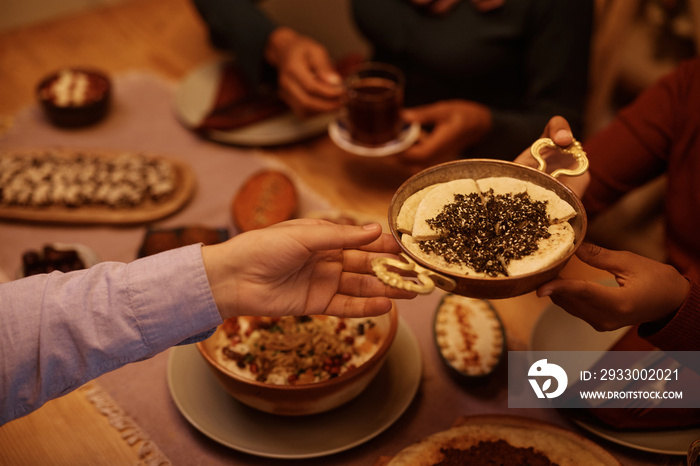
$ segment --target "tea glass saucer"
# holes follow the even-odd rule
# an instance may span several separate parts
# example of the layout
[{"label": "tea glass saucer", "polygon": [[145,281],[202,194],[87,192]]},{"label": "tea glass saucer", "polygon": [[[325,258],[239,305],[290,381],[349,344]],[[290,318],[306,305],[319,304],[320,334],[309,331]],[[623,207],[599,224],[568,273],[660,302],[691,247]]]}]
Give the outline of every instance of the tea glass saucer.
[{"label": "tea glass saucer", "polygon": [[332,141],[341,148],[351,153],[362,156],[369,157],[383,157],[399,153],[411,146],[417,139],[420,133],[420,123],[406,124],[397,138],[384,144],[375,146],[370,146],[358,143],[353,141],[347,129],[339,119],[333,119],[328,126],[328,132]]}]

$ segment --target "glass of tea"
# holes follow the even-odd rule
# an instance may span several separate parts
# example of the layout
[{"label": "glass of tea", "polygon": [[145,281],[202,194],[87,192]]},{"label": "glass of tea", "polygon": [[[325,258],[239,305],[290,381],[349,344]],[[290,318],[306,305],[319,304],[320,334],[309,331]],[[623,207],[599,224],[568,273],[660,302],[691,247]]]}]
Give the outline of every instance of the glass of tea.
[{"label": "glass of tea", "polygon": [[360,66],[346,78],[345,85],[346,90],[342,115],[343,121],[353,143],[369,146],[379,146],[397,139],[403,128],[403,122],[400,117],[400,111],[403,105],[404,87],[404,77],[402,72],[397,68],[391,65],[380,63],[368,62]]}]

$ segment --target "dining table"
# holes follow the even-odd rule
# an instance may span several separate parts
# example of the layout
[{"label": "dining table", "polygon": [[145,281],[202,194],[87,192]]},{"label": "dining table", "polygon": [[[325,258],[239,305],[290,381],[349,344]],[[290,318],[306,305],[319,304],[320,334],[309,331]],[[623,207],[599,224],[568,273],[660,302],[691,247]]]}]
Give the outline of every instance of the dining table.
[{"label": "dining table", "polygon": [[[387,214],[393,195],[410,174],[386,158],[369,158],[350,153],[335,145],[325,131],[285,144],[230,144],[204,137],[181,121],[176,102],[183,81],[197,69],[227,57],[211,45],[205,28],[188,0],[136,0],[113,3],[0,33],[0,151],[59,148],[81,151],[93,149],[157,154],[188,165],[197,183],[192,196],[175,213],[148,221],[132,223],[101,223],[0,219],[0,283],[20,278],[23,252],[58,243],[88,247],[102,261],[136,261],[146,234],[151,230],[200,226],[238,234],[231,214],[231,203],[243,184],[255,173],[267,169],[283,171],[293,182],[299,195],[298,217],[346,216],[379,222],[388,230]],[[193,346],[177,346],[144,361],[131,363],[104,375],[24,416],[0,427],[0,465],[237,464],[372,465],[431,434],[448,428],[461,416],[505,415],[538,420],[567,430],[602,447],[625,465],[685,465],[685,456],[615,441],[588,430],[557,409],[508,408],[508,376],[505,364],[480,383],[464,383],[450,376],[436,348],[432,329],[435,312],[446,292],[438,290],[411,300],[397,300],[406,352],[393,355],[394,370],[375,381],[361,396],[361,401],[384,407],[358,420],[351,410],[303,419],[281,419],[238,406],[214,385]],[[37,83],[47,74],[65,66],[90,66],[109,74],[113,88],[111,109],[104,121],[90,127],[67,129],[50,124],[34,96]],[[531,293],[490,302],[503,322],[508,351],[527,351],[542,316],[553,308],[550,300]],[[611,277],[573,257],[561,275],[603,281]],[[218,416],[232,415],[215,426],[200,421],[208,392],[219,398]],[[387,388],[397,370],[416,374],[397,400]],[[254,427],[238,430],[233,436],[220,426],[235,425],[238,413]],[[291,453],[282,444],[290,438],[301,445]]]}]

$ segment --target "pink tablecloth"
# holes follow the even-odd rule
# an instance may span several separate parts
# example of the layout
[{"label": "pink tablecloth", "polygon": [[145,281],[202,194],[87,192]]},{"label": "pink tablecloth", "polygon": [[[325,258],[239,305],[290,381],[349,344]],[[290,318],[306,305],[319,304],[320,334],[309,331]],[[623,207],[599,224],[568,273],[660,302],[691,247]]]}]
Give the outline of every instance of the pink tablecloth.
[{"label": "pink tablecloth", "polygon": [[[172,106],[173,86],[149,75],[135,73],[116,77],[114,108],[108,119],[94,128],[69,131],[56,129],[48,125],[38,107],[30,107],[19,113],[14,126],[0,138],[0,149],[53,146],[106,148],[154,152],[182,159],[192,166],[199,181],[198,190],[193,200],[179,213],[156,224],[160,226],[203,225],[214,227],[227,227],[232,231],[228,207],[231,199],[243,180],[258,169],[271,163],[258,150],[229,147],[202,140],[181,126],[174,117]],[[485,386],[469,389],[454,383],[444,371],[432,341],[431,321],[441,293],[434,294],[399,304],[400,313],[416,335],[423,357],[423,376],[417,396],[407,411],[392,427],[367,443],[330,457],[299,461],[298,464],[371,464],[381,455],[392,455],[406,446],[434,432],[445,429],[460,415],[502,413],[538,418],[586,434],[553,410],[515,410],[507,408],[506,374],[497,375]],[[266,460],[235,451],[211,440],[192,427],[178,411],[169,394],[166,378],[168,351],[149,360],[127,366],[98,378],[99,382],[175,464],[278,464],[282,460]],[[146,227],[83,227],[35,225],[24,223],[2,222],[0,226],[0,272],[11,279],[19,266],[22,251],[51,242],[79,242],[93,248],[103,260],[131,261],[135,258]],[[626,464],[662,464],[668,459],[618,446],[590,436]],[[297,181],[302,194],[302,212],[327,207],[326,202]]]}]

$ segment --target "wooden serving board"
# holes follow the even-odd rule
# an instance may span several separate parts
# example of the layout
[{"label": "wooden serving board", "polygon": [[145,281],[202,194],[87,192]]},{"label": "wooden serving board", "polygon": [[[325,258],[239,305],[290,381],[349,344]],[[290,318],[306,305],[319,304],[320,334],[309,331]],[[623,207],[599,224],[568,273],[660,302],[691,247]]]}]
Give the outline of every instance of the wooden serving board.
[{"label": "wooden serving board", "polygon": [[[168,216],[183,208],[192,197],[196,189],[196,178],[191,167],[185,163],[175,159],[160,155],[156,155],[140,152],[133,152],[134,156],[143,155],[150,159],[165,160],[173,166],[176,174],[176,186],[174,191],[164,199],[156,201],[148,199],[136,206],[114,207],[99,205],[87,205],[76,207],[53,205],[42,207],[0,205],[0,219],[50,223],[77,224],[106,224],[119,225],[148,223]],[[56,153],[63,157],[71,157],[83,154],[105,158],[112,158],[130,152],[121,150],[71,149],[62,148],[42,151],[36,149],[24,150],[3,151],[1,155],[30,154],[41,152],[49,152]]]}]

